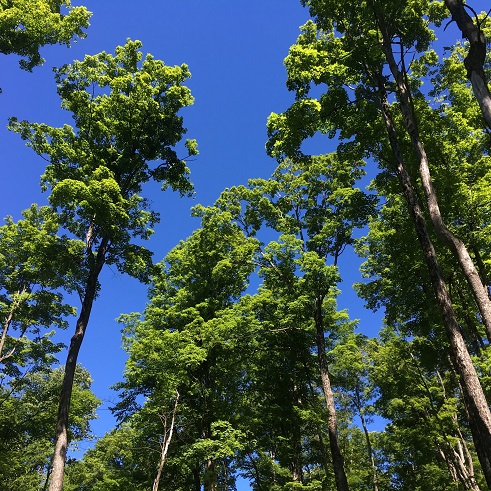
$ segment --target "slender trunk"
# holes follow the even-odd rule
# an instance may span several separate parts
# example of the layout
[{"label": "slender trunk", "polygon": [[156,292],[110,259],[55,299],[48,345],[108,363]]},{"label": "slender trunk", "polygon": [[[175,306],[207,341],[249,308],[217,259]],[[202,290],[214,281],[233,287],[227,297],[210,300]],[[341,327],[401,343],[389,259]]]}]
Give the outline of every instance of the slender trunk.
[{"label": "slender trunk", "polygon": [[199,465],[197,465],[197,466],[193,468],[193,483],[194,491],[201,491],[200,469],[199,466]]},{"label": "slender trunk", "polygon": [[316,340],[319,368],[322,388],[328,413],[328,420],[327,424],[329,437],[330,448],[335,478],[336,487],[337,491],[349,491],[347,479],[344,467],[344,461],[339,444],[338,438],[337,419],[334,397],[330,381],[326,351],[325,337],[322,314],[322,297],[317,297],[315,301],[315,314]]},{"label": "slender trunk", "polygon": [[255,476],[254,481],[254,485],[257,490],[258,491],[263,491],[263,488],[261,474],[259,470],[255,459],[253,455],[254,454],[252,454],[248,452],[247,455],[254,471]]},{"label": "slender trunk", "polygon": [[163,440],[161,446],[161,453],[159,465],[156,477],[153,484],[152,491],[158,491],[161,476],[165,463],[166,458],[168,451],[169,446],[172,439],[175,420],[179,397],[179,392],[176,391],[176,398],[173,410],[172,415],[171,421],[169,429],[167,429],[167,416],[163,417],[164,432],[163,433]]},{"label": "slender trunk", "polygon": [[292,481],[294,482],[303,483],[303,477],[302,454],[302,447],[300,438],[296,434],[294,437],[295,441],[294,442],[294,455],[292,458],[291,465]]},{"label": "slender trunk", "polygon": [[[435,443],[445,461],[454,481],[460,481],[466,490],[473,491],[481,491],[475,477],[473,463],[464,438],[460,430],[457,413],[454,413],[452,417],[455,427],[455,432],[451,435],[452,439],[445,439],[443,444]],[[445,385],[438,369],[436,375],[439,381],[441,387],[444,400],[447,400],[446,390]],[[429,397],[431,404],[434,404],[432,395],[427,387]],[[456,440],[456,443],[451,443],[452,440]],[[438,410],[434,413],[438,416]]]},{"label": "slender trunk", "polygon": [[469,453],[466,443],[459,429],[458,430],[459,438],[456,445],[458,447],[453,449],[453,459],[459,480],[464,485],[466,490],[476,491],[480,491],[480,488],[475,478],[472,458]]},{"label": "slender trunk", "polygon": [[[303,483],[303,462],[302,435],[301,428],[295,423],[290,432],[293,450],[290,466],[292,475],[292,481],[294,482]],[[303,404],[301,398],[299,395],[299,388],[297,384],[293,382],[292,393],[292,404],[300,408]]]},{"label": "slender trunk", "polygon": [[213,459],[208,459],[205,464],[204,491],[217,491],[218,487],[218,478],[215,460]]},{"label": "slender trunk", "polygon": [[461,0],[445,0],[445,4],[452,16],[452,20],[456,22],[464,38],[468,39],[470,46],[469,52],[464,60],[464,64],[467,70],[467,76],[471,83],[474,94],[478,102],[487,126],[491,129],[491,95],[486,81],[483,67],[485,62],[486,54],[486,39],[483,32],[478,25],[475,25]]},{"label": "slender trunk", "polygon": [[450,231],[445,224],[441,214],[436,193],[432,183],[428,160],[424,146],[420,138],[414,113],[414,108],[410,96],[409,90],[405,81],[405,70],[401,71],[394,57],[392,50],[392,41],[389,36],[383,20],[379,20],[383,38],[383,50],[390,69],[397,86],[397,93],[399,97],[401,111],[406,129],[410,137],[415,155],[419,163],[419,172],[427,204],[430,217],[436,232],[441,241],[447,246],[457,260],[464,275],[470,287],[481,315],[482,320],[486,330],[487,340],[491,343],[491,302],[487,289],[483,283],[463,241]]},{"label": "slender trunk", "polygon": [[46,473],[46,478],[43,487],[43,491],[47,491],[48,489],[49,482],[52,470],[52,468],[53,467],[49,466]]},{"label": "slender trunk", "polygon": [[106,251],[109,243],[109,238],[104,238],[101,242],[95,260],[94,265],[92,266],[87,279],[80,315],[77,321],[74,335],[72,336],[67,356],[58,412],[56,427],[56,431],[51,481],[49,491],[61,491],[63,487],[64,471],[68,441],[67,433],[70,402],[78,355],[85,333],[88,324],[93,303],[96,294],[98,277],[105,262]]},{"label": "slender trunk", "polygon": [[487,483],[491,486],[490,460],[491,454],[491,414],[477,374],[459,328],[448,291],[439,265],[435,250],[427,229],[423,212],[417,196],[411,184],[409,175],[406,169],[400,148],[394,124],[390,112],[390,108],[385,91],[381,86],[380,105],[390,142],[397,164],[397,174],[414,223],[416,232],[429,272],[434,292],[443,321],[453,360],[462,385],[465,404],[472,422],[471,427],[474,442]]},{"label": "slender trunk", "polygon": [[[6,355],[2,356],[3,350],[9,329],[13,319],[16,310],[20,303],[18,298],[11,302],[11,307],[8,315],[4,323],[2,334],[0,340],[0,362],[2,362],[6,359],[10,357],[15,351],[15,347]],[[20,297],[27,291],[27,287],[25,285],[22,290],[23,291],[18,292],[16,296]],[[27,328],[26,326],[19,337],[19,341],[23,336]]]}]

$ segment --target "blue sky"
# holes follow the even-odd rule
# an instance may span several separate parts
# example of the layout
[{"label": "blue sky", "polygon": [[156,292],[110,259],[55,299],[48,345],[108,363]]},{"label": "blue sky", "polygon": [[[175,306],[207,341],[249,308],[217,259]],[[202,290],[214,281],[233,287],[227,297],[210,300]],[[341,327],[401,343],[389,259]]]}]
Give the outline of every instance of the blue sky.
[{"label": "blue sky", "polygon": [[[83,4],[93,13],[87,38],[76,43],[69,49],[59,46],[43,49],[46,64],[30,73],[20,71],[16,57],[3,57],[0,81],[0,136],[2,147],[4,181],[0,195],[0,215],[17,217],[33,202],[44,204],[47,197],[40,192],[39,181],[45,162],[24,145],[18,136],[6,130],[7,118],[11,116],[57,126],[70,122],[70,114],[61,110],[51,68],[104,50],[110,52],[128,38],[142,40],[144,52],[149,52],[169,65],[187,63],[193,76],[188,83],[196,103],[182,112],[189,137],[197,139],[200,155],[189,164],[196,191],[195,198],[182,198],[171,192],[162,193],[151,187],[146,191],[161,216],[161,222],[147,245],[159,261],[174,246],[199,226],[199,221],[190,217],[190,207],[198,203],[210,206],[225,187],[246,183],[249,178],[270,176],[276,163],[265,155],[266,119],[270,113],[284,111],[294,99],[285,86],[286,75],[283,60],[299,33],[299,27],[310,17],[298,0],[160,0],[147,0],[143,3],[125,0],[117,1],[86,0]],[[108,408],[116,398],[109,386],[121,380],[125,357],[121,347],[120,326],[114,321],[118,314],[144,310],[147,287],[107,267],[101,276],[102,292],[95,304],[79,359],[94,377],[93,389],[104,402],[99,419],[92,426],[99,437],[114,424]],[[359,260],[349,254],[344,260],[345,278],[341,286],[344,292],[340,300],[340,307],[349,307],[353,318],[361,318],[360,328],[372,336],[380,326],[380,315],[375,316],[361,308],[361,303],[350,291],[352,283],[358,279]],[[322,151],[327,153],[335,148],[326,138]],[[73,322],[63,339],[67,341],[73,329]],[[60,362],[64,363],[65,353],[61,353]]]}]

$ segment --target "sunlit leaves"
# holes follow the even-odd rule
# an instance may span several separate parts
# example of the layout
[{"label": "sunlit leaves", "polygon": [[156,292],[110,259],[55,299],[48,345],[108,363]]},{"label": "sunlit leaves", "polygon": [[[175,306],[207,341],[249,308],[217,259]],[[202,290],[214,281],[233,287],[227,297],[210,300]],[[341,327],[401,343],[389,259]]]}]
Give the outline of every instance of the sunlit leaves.
[{"label": "sunlit leaves", "polygon": [[74,38],[84,38],[86,34],[84,29],[88,27],[91,14],[85,7],[73,7],[70,0],[5,0],[0,3],[0,53],[7,54],[15,54],[24,58],[20,61],[21,68],[29,71],[42,64],[44,60],[38,51],[42,46],[52,44],[64,44],[69,46]]}]

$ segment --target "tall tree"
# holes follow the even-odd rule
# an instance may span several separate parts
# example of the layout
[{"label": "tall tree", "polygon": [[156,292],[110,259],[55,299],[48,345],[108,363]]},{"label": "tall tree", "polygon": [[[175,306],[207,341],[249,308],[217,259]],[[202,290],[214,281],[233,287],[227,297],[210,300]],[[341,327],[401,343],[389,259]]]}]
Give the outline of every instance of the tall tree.
[{"label": "tall tree", "polygon": [[[338,134],[343,141],[337,149],[344,154],[368,153],[383,167],[397,176],[423,252],[453,356],[460,375],[480,460],[490,483],[489,456],[491,429],[491,414],[459,327],[428,223],[437,231],[440,239],[453,254],[467,280],[484,324],[489,332],[491,322],[488,293],[465,244],[451,228],[453,224],[444,221],[430,172],[428,156],[419,127],[420,117],[433,105],[418,88],[423,74],[428,72],[428,65],[434,66],[436,55],[429,47],[435,35],[426,18],[439,25],[447,14],[442,3],[421,1],[413,3],[374,1],[355,7],[337,1],[305,1],[318,24],[307,23],[297,44],[291,50],[286,62],[289,72],[288,87],[297,92],[297,101],[283,115],[271,115],[269,122],[270,140],[268,145],[270,153],[278,155],[299,155],[302,141],[318,132]],[[433,112],[433,126],[446,118],[446,105],[440,105]],[[326,91],[319,99],[309,96],[312,84],[325,85]],[[410,46],[418,58],[411,66],[406,58]],[[391,94],[394,89],[398,100],[391,104]],[[424,205],[420,200],[421,193],[426,197]],[[473,128],[478,133],[482,133],[481,128]],[[423,136],[431,141],[430,133]]]},{"label": "tall tree", "polygon": [[[142,246],[130,242],[133,237],[147,239],[152,233],[151,226],[158,220],[158,214],[148,210],[148,203],[141,195],[142,185],[151,179],[163,183],[163,189],[168,187],[188,194],[192,189],[185,162],[178,158],[175,148],[185,132],[178,110],[194,102],[189,90],[182,84],[189,76],[188,66],[170,67],[148,54],[142,62],[141,42],[129,40],[124,46],[117,47],[115,55],[102,52],[56,70],[56,79],[63,108],[72,112],[76,128],[66,125],[58,129],[42,124],[11,120],[10,128],[20,134],[36,152],[49,162],[42,179],[44,189],[50,189],[49,202],[58,215],[62,227],[85,244],[85,252],[79,257],[79,267],[84,276],[84,285],[81,290],[82,306],[68,352],[57,423],[51,491],[61,491],[67,444],[68,412],[77,358],[87,327],[93,303],[99,289],[99,275],[105,263],[115,265],[119,270],[143,281],[148,279],[151,266],[151,253]],[[185,145],[190,154],[197,154],[195,141],[188,140]]]},{"label": "tall tree", "polygon": [[[125,371],[125,382],[121,384],[122,399],[116,408],[120,417],[128,418],[133,427],[152,429],[154,435],[162,435],[161,417],[173,413],[176,424],[175,437],[168,450],[168,463],[162,470],[159,462],[154,461],[155,473],[159,472],[164,489],[185,489],[216,491],[226,485],[232,477],[228,462],[241,446],[244,436],[238,427],[234,425],[238,389],[249,350],[247,343],[249,337],[247,323],[237,319],[235,311],[228,312],[248,284],[248,278],[254,268],[253,256],[258,244],[256,239],[247,237],[231,219],[231,213],[197,206],[194,213],[202,217],[202,227],[170,251],[154,275],[148,304],[142,321],[133,315],[121,317],[126,326],[125,343],[130,356]],[[137,398],[146,395],[145,403],[138,408]],[[165,440],[153,438],[158,448]],[[180,401],[176,406],[177,393]]]},{"label": "tall tree", "polygon": [[58,235],[59,224],[55,213],[48,207],[39,207],[33,205],[23,212],[23,218],[16,222],[10,217],[6,217],[6,224],[0,227],[0,353],[0,366],[3,377],[0,385],[8,379],[10,384],[25,376],[28,371],[36,371],[50,366],[53,361],[53,354],[62,349],[60,345],[53,344],[50,339],[52,333],[42,331],[54,327],[67,328],[66,316],[75,314],[74,308],[64,303],[60,288],[71,291],[77,287],[77,274],[71,268],[74,262],[73,258],[82,251],[78,242]]},{"label": "tall tree", "polygon": [[[333,305],[336,293],[336,285],[339,280],[337,265],[340,256],[347,246],[353,243],[353,230],[363,226],[372,212],[375,200],[354,186],[356,181],[363,176],[363,160],[345,161],[335,154],[316,157],[281,161],[271,179],[251,179],[248,187],[237,188],[230,193],[245,201],[244,222],[246,229],[255,230],[263,223],[281,235],[279,241],[270,241],[259,259],[265,287],[292,310],[293,320],[291,325],[304,328],[314,327],[314,338],[310,337],[310,349],[316,349],[319,375],[327,409],[329,441],[337,490],[348,490],[348,484],[339,442],[334,394],[329,373],[327,354],[328,343],[340,336],[343,329],[349,329],[349,323],[344,323]],[[326,342],[326,334],[332,340]]]}]

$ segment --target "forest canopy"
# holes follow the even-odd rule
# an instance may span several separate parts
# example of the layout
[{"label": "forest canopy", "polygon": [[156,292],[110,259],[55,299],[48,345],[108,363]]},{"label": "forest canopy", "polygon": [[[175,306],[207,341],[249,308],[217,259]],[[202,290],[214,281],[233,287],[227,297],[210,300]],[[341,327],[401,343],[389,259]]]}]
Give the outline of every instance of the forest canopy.
[{"label": "forest canopy", "polygon": [[[271,173],[246,167],[247,177],[233,182],[205,201],[198,190],[214,181],[211,167],[195,172],[206,158],[211,131],[227,134],[227,120],[217,123],[211,112],[204,116],[205,133],[197,128],[192,113],[199,113],[204,84],[193,84],[190,70],[218,85],[225,73],[163,62],[159,56],[174,58],[179,44],[158,42],[158,56],[143,51],[145,43],[126,37],[126,42],[91,55],[83,53],[91,12],[66,1],[0,1],[0,52],[20,63],[34,85],[45,60],[40,51],[45,45],[70,45],[79,37],[82,56],[52,69],[61,117],[33,123],[22,113],[10,115],[8,129],[41,163],[42,204],[11,210],[0,230],[0,472],[6,490],[94,491],[129,490],[206,491],[371,490],[376,491],[491,490],[490,344],[491,340],[491,97],[489,87],[491,21],[480,5],[454,0],[369,0],[354,4],[333,0],[300,0],[302,23],[292,44],[274,55],[279,67],[283,57],[287,83],[271,89],[285,95],[283,108],[272,102],[262,123]],[[118,318],[124,352],[124,369],[112,387],[110,410],[116,422],[97,437],[91,431],[101,400],[91,385],[98,375],[81,365],[96,355],[89,339],[103,346],[105,337],[118,338],[118,332],[98,320],[100,308],[126,293],[114,287],[110,275],[145,285],[146,295],[138,297],[136,311],[121,308]],[[192,196],[193,232],[182,234],[159,258],[159,233],[171,235],[171,217],[188,208]],[[241,105],[223,97],[246,140],[256,130],[241,121]],[[102,364],[122,356],[107,345]],[[237,161],[219,160],[218,167],[238,169]],[[222,137],[223,149],[238,147],[239,135],[234,142]],[[351,304],[346,309],[345,290],[351,290]],[[177,190],[170,208],[164,199]],[[260,68],[250,74],[259,84]],[[26,165],[23,174],[37,173]]]}]

